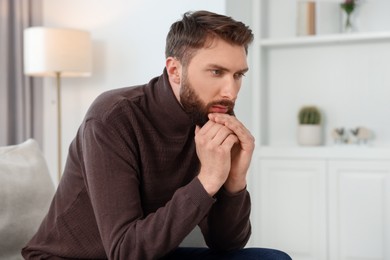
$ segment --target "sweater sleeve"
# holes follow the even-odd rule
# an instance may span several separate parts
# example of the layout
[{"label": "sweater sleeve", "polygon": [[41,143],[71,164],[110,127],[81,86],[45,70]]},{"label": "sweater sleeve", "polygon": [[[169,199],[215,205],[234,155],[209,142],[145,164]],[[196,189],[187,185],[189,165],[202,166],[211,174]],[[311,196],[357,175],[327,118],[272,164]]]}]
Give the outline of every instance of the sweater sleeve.
[{"label": "sweater sleeve", "polygon": [[230,194],[223,188],[217,193],[216,198],[217,202],[213,206],[209,213],[208,217],[200,224],[206,242],[209,247],[218,250],[230,250],[243,248],[249,240],[251,234],[250,213],[251,205],[249,192],[245,189],[237,194]]},{"label": "sweater sleeve", "polygon": [[145,215],[142,209],[142,199],[139,187],[141,179],[135,150],[131,150],[128,145],[124,145],[124,140],[113,128],[96,120],[90,120],[85,123],[81,140],[81,148],[83,172],[87,188],[103,245],[109,259],[155,259],[161,257],[178,246],[188,233],[207,215],[215,200],[208,195],[197,178],[185,186],[178,189],[168,203],[153,213]]}]

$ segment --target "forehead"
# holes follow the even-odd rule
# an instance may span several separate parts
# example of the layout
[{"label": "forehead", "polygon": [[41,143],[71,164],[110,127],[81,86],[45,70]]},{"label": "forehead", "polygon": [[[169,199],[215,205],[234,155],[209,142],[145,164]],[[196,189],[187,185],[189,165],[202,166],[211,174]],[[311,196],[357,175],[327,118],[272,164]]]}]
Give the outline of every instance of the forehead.
[{"label": "forehead", "polygon": [[204,47],[197,50],[189,63],[189,66],[207,66],[211,64],[220,66],[234,71],[238,71],[242,70],[247,69],[247,57],[246,52],[244,46],[234,45],[227,42],[223,40],[218,38],[214,38],[206,43]]}]

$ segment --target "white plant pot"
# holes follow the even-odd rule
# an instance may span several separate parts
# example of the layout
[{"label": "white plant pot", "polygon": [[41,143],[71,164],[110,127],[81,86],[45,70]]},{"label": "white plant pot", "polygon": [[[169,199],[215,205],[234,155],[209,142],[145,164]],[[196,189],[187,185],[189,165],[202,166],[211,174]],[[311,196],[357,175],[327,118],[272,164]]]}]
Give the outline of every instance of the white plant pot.
[{"label": "white plant pot", "polygon": [[298,144],[305,146],[317,146],[322,145],[322,129],[321,125],[299,125],[298,128],[297,136],[298,140]]}]

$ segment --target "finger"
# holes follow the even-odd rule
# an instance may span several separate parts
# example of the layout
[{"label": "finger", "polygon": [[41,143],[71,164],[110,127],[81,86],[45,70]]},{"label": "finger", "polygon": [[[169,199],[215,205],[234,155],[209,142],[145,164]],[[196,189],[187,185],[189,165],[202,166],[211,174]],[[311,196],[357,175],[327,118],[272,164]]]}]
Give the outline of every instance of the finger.
[{"label": "finger", "polygon": [[222,124],[229,128],[230,129],[237,135],[246,135],[250,134],[249,130],[247,130],[245,126],[235,117],[230,115],[224,114],[210,114],[210,121],[213,121],[217,123]]},{"label": "finger", "polygon": [[208,116],[209,120],[211,120],[215,122],[219,121],[220,123],[226,121],[224,120],[228,120],[230,118],[237,118],[233,115],[218,113],[209,113]]},{"label": "finger", "polygon": [[241,124],[241,122],[234,116],[233,116],[226,114],[215,113],[211,113],[208,115],[210,120],[208,121],[212,121],[218,123],[223,124],[225,125],[230,123],[228,122],[232,122],[234,121]]},{"label": "finger", "polygon": [[[214,139],[218,133],[222,128],[227,128],[223,125],[218,123],[216,123],[212,121],[208,121],[200,130],[198,133],[207,139],[210,140]],[[224,130],[227,131],[232,131],[230,130]]]},{"label": "finger", "polygon": [[204,132],[202,133],[204,133],[208,131],[212,126],[212,125],[216,123],[214,121],[210,121],[210,120],[206,122],[202,127],[198,126],[201,131],[200,133]]},{"label": "finger", "polygon": [[251,134],[249,130],[235,117],[230,115],[224,114],[212,113],[214,114],[209,114],[210,121],[213,121],[224,125],[234,132],[234,133],[238,138],[241,144],[242,148],[247,149],[253,149],[254,147],[254,138]]},{"label": "finger", "polygon": [[226,127],[226,126],[216,123],[212,121],[208,121],[207,126],[206,125],[201,128],[198,126],[196,126],[195,132],[200,145],[209,145],[212,147],[220,146],[225,140],[229,135],[233,134],[233,131]]},{"label": "finger", "polygon": [[238,137],[236,136],[237,135],[231,134],[226,137],[221,145],[225,149],[231,150],[234,145],[235,144],[239,142]]},{"label": "finger", "polygon": [[195,132],[195,134],[196,136],[199,132],[201,128],[200,126],[196,125]]},{"label": "finger", "polygon": [[221,127],[212,139],[211,142],[215,145],[219,145],[223,144],[223,143],[230,135],[234,134],[230,129],[226,127],[221,125]]}]

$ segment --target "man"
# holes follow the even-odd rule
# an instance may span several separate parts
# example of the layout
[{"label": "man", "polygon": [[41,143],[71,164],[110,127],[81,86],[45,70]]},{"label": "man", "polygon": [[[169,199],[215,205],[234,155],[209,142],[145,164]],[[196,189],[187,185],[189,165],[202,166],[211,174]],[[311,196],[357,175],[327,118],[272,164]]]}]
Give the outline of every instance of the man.
[{"label": "man", "polygon": [[[233,109],[244,73],[248,70],[246,58],[248,46],[253,39],[252,32],[247,26],[228,17],[205,11],[186,13],[181,20],[172,25],[167,37],[166,54],[166,68],[161,76],[153,79],[146,85],[109,91],[98,97],[89,110],[70,148],[64,173],[49,211],[37,233],[21,252],[26,259],[70,259],[74,258],[91,259],[185,259],[246,259],[256,256],[266,259],[291,259],[282,252],[266,249],[242,249],[250,238],[251,228],[249,219],[250,209],[250,199],[246,187],[246,177],[254,148],[254,138],[241,122],[234,116]],[[197,225],[201,228],[206,242],[210,249],[178,248],[181,242]]]}]

